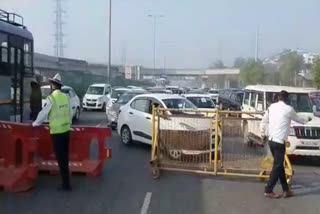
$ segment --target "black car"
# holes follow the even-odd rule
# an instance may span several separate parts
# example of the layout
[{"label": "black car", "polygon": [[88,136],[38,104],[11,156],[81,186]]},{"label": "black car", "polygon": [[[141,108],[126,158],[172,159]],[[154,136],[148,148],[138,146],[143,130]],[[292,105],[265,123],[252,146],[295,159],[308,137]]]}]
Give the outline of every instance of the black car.
[{"label": "black car", "polygon": [[241,110],[242,103],[244,92],[243,90],[239,89],[224,89],[219,91],[219,105],[220,105],[222,109],[239,110]]}]

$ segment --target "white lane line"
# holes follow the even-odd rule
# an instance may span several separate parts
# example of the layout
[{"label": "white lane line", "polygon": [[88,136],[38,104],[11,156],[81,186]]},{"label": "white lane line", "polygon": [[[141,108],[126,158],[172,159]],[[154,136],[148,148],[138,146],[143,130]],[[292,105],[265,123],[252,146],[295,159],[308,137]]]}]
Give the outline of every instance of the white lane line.
[{"label": "white lane line", "polygon": [[140,214],[146,214],[148,213],[148,209],[151,201],[152,194],[151,192],[147,192],[144,200],[143,206],[142,206]]}]

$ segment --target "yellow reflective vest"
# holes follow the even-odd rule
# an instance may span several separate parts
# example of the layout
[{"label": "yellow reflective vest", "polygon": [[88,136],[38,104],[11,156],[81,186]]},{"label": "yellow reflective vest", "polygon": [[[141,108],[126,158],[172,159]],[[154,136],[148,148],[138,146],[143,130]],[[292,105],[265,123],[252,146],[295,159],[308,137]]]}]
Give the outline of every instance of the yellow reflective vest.
[{"label": "yellow reflective vest", "polygon": [[48,96],[48,98],[51,103],[51,109],[49,115],[49,122],[50,134],[59,134],[64,133],[71,130],[70,117],[71,117],[70,112],[69,100],[66,94],[65,94],[59,90],[55,90],[52,94]]}]

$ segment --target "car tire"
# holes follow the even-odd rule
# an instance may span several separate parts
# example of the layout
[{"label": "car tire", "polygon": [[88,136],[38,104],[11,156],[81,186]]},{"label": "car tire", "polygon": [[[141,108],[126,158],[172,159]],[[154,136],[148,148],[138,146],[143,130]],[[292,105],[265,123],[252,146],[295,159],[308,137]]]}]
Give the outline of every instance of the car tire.
[{"label": "car tire", "polygon": [[81,108],[77,107],[76,112],[74,117],[74,121],[79,121],[80,117],[80,109]]},{"label": "car tire", "polygon": [[121,130],[120,134],[121,140],[122,143],[126,145],[130,145],[132,142],[132,140],[131,131],[129,127],[125,125],[125,126],[122,127]]},{"label": "car tire", "polygon": [[84,111],[87,111],[87,108],[83,108]]}]

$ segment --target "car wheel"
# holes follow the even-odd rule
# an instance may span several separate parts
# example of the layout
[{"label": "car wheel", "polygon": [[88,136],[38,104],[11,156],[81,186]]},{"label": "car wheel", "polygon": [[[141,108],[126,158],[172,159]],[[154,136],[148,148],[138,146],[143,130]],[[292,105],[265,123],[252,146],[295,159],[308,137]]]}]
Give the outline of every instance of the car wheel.
[{"label": "car wheel", "polygon": [[77,121],[80,119],[80,109],[81,108],[77,107],[75,115],[74,120]]},{"label": "car wheel", "polygon": [[83,108],[84,111],[87,111],[87,108]]},{"label": "car wheel", "polygon": [[121,142],[126,145],[130,145],[132,143],[132,139],[131,132],[128,126],[123,126],[121,130]]}]

